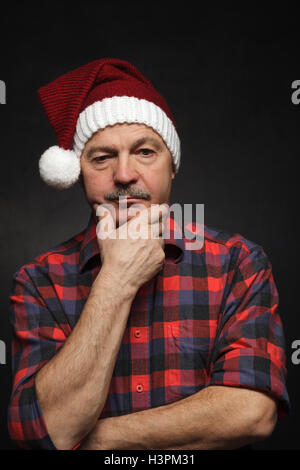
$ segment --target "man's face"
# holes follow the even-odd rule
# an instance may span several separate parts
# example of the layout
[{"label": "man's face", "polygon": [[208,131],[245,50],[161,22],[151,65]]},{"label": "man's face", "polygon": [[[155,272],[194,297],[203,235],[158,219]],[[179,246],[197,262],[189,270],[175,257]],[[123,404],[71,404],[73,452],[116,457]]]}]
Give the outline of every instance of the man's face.
[{"label": "man's face", "polygon": [[153,204],[169,203],[172,181],[175,175],[171,155],[163,140],[155,131],[143,124],[129,124],[125,123],[107,127],[95,133],[86,144],[81,157],[81,173],[83,185],[88,203],[95,212],[99,204],[112,204],[116,212],[116,223],[119,227],[119,198],[124,196],[133,198],[127,201],[127,207],[135,203],[149,207]]}]

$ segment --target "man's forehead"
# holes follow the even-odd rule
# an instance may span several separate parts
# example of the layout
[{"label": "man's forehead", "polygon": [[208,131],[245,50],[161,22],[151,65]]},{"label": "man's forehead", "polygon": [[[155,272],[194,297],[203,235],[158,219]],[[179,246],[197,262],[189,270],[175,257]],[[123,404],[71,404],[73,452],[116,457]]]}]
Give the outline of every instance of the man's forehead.
[{"label": "man's forehead", "polygon": [[112,126],[108,126],[104,129],[98,130],[91,138],[88,143],[108,143],[113,144],[113,140],[116,144],[120,138],[125,139],[129,141],[140,140],[142,139],[153,140],[153,142],[164,143],[160,135],[151,128],[143,124],[131,123],[133,124],[123,123],[121,124],[116,124]]}]

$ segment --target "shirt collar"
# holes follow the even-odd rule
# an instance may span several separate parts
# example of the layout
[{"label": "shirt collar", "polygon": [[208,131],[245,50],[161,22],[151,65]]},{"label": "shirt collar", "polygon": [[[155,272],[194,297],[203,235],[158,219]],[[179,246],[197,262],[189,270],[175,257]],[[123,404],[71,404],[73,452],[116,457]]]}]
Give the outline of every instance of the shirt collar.
[{"label": "shirt collar", "polygon": [[[173,212],[170,212],[166,222],[166,230],[168,230],[168,238],[165,238],[165,245],[164,249],[167,262],[171,262],[178,263],[182,258],[185,247],[185,240],[182,235],[182,231],[177,222],[175,221]],[[91,212],[90,217],[81,245],[79,257],[79,268],[81,272],[89,261],[96,256],[98,256],[98,260],[101,264],[100,254],[96,234],[96,225],[97,225],[95,216],[93,212]]]}]

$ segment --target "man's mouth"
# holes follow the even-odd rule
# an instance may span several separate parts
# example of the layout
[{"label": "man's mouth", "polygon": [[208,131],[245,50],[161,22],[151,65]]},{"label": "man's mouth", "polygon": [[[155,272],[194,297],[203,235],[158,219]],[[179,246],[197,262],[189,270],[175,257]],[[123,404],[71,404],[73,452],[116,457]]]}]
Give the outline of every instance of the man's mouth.
[{"label": "man's mouth", "polygon": [[143,198],[139,197],[126,196],[126,197],[123,196],[121,197],[115,201],[118,202],[121,204],[123,203],[139,201],[143,200]]},{"label": "man's mouth", "polygon": [[142,198],[138,196],[134,196],[129,195],[125,196],[119,196],[118,200],[119,199],[140,199]]},{"label": "man's mouth", "polygon": [[142,200],[142,198],[136,197],[126,197],[125,200]]}]

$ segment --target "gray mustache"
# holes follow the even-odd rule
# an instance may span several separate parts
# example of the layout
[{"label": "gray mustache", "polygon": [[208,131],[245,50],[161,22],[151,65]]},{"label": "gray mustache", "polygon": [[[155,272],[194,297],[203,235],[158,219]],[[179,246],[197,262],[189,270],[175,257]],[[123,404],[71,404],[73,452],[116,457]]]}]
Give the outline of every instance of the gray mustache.
[{"label": "gray mustache", "polygon": [[107,194],[105,197],[106,200],[111,201],[117,200],[121,197],[127,197],[138,198],[148,200],[150,200],[151,196],[150,194],[141,190],[135,189],[137,190],[124,190],[120,189],[112,193]]}]

